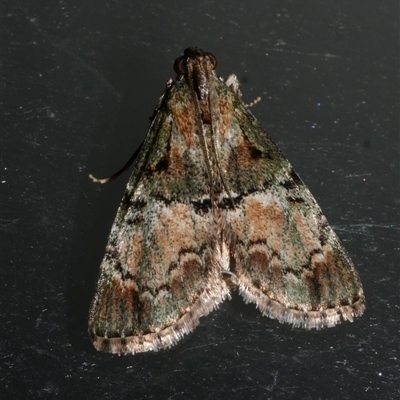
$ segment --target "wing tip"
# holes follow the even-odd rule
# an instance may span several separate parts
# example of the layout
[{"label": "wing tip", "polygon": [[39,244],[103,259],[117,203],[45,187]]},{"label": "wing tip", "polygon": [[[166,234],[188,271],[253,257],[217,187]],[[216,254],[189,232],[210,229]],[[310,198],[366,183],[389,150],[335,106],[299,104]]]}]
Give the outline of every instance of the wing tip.
[{"label": "wing tip", "polygon": [[242,285],[239,285],[239,290],[246,303],[250,302],[256,304],[257,308],[261,311],[263,315],[272,319],[276,319],[281,323],[291,324],[293,327],[306,329],[308,330],[315,329],[317,330],[336,326],[343,320],[353,322],[355,317],[359,317],[365,312],[365,298],[361,289],[359,294],[358,299],[351,304],[329,308],[323,310],[313,311],[304,311],[288,308],[274,300],[270,299],[267,295],[258,290],[254,293]]},{"label": "wing tip", "polygon": [[199,323],[200,318],[207,315],[221,304],[226,298],[230,297],[230,291],[227,285],[223,281],[220,286],[211,286],[207,288],[188,311],[180,317],[178,321],[162,330],[142,335],[135,335],[123,337],[108,337],[98,336],[92,320],[89,324],[89,335],[95,348],[99,351],[116,354],[133,354],[151,351],[156,351],[170,348],[186,335],[194,330]]},{"label": "wing tip", "polygon": [[180,340],[185,335],[193,330],[198,325],[199,321],[192,320],[189,324],[185,324],[181,327],[179,327],[179,322],[157,333],[156,332],[143,335],[110,338],[98,336],[94,332],[89,332],[94,347],[99,351],[121,355],[122,354],[133,354],[151,351],[157,352],[158,350],[170,348]]}]

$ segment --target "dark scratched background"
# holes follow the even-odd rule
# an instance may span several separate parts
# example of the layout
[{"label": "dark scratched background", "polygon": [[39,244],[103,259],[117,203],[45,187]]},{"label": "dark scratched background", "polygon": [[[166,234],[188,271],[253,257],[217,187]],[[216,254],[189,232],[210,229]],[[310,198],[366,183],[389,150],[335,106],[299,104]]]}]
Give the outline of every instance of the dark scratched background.
[{"label": "dark scratched background", "polygon": [[[5,399],[45,398],[130,399],[392,399],[400,397],[399,176],[399,6],[398,1],[255,0],[251,1],[91,1],[7,0],[2,2],[1,73],[1,294],[0,398]],[[367,310],[361,319],[319,332],[298,330],[261,316],[253,305],[245,305],[237,294],[202,321],[199,327],[170,350],[122,357],[95,352],[87,335],[87,316],[106,240],[129,174],[103,186],[92,184],[87,174],[106,176],[120,168],[144,139],[155,104],[169,78],[174,76],[172,62],[190,45],[197,45],[218,56],[218,75],[238,74],[245,102],[261,96],[263,100],[251,110],[274,139],[311,190],[352,257],[361,278],[367,298]]]}]

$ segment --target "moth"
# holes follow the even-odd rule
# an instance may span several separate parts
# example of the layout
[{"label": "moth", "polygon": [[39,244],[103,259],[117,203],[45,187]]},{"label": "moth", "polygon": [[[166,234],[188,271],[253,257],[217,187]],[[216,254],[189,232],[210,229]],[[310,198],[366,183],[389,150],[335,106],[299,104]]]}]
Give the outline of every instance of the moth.
[{"label": "moth", "polygon": [[172,346],[197,326],[201,317],[208,314],[229,296],[233,285],[247,302],[254,303],[263,315],[294,326],[309,329],[335,326],[341,319],[350,321],[364,313],[365,299],[359,278],[351,260],[308,189],[242,100],[237,79],[233,74],[225,82],[214,73],[217,63],[216,57],[198,47],[190,47],[175,61],[176,81],[170,80],[156,107],[149,131],[138,156],[109,236],[89,317],[89,334],[96,349],[117,354],[155,351]]}]

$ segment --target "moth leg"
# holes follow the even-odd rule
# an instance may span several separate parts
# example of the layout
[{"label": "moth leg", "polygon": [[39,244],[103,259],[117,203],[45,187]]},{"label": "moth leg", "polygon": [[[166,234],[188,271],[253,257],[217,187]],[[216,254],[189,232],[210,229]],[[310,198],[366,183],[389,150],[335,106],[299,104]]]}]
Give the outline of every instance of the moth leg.
[{"label": "moth leg", "polygon": [[232,92],[236,94],[240,98],[242,98],[242,94],[239,88],[240,85],[237,76],[234,74],[230,74],[226,80],[225,79],[225,84],[229,87],[231,88]]},{"label": "moth leg", "polygon": [[[242,98],[242,94],[239,88],[239,82],[237,76],[231,73],[225,81],[226,85],[231,88],[232,92],[236,94],[241,100]],[[249,103],[244,103],[245,107],[249,108],[261,101],[261,97],[259,96]]]}]

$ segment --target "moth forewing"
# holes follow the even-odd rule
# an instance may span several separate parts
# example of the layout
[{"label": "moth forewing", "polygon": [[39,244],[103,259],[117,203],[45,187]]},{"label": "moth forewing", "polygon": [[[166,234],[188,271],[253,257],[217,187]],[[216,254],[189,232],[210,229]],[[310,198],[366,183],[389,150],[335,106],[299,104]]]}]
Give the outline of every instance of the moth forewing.
[{"label": "moth forewing", "polygon": [[357,273],[349,257],[311,194],[291,166],[242,101],[236,76],[230,76],[225,83],[215,76],[216,57],[196,47],[188,48],[175,62],[176,81],[170,81],[157,106],[154,118],[123,198],[109,237],[89,318],[89,332],[96,349],[116,353],[134,353],[170,347],[198,325],[200,318],[208,314],[230,295],[230,290],[236,286],[246,302],[254,302],[263,314],[294,326],[310,329],[334,326],[342,319],[352,321],[354,316],[362,315],[365,305],[363,290]]}]

